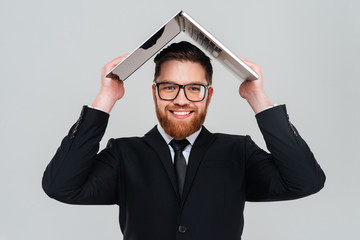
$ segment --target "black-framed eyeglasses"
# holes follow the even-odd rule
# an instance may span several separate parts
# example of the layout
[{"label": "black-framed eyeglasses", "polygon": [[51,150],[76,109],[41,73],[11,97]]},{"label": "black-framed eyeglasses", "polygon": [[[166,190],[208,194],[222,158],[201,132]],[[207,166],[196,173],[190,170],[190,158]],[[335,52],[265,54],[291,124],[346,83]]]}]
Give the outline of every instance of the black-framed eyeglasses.
[{"label": "black-framed eyeglasses", "polygon": [[203,101],[206,95],[206,90],[211,87],[211,85],[195,84],[188,84],[182,85],[174,83],[168,82],[164,82],[160,83],[155,83],[157,90],[160,99],[165,100],[171,101],[175,99],[178,95],[182,87],[184,90],[185,97],[190,101],[194,102],[198,102]]}]

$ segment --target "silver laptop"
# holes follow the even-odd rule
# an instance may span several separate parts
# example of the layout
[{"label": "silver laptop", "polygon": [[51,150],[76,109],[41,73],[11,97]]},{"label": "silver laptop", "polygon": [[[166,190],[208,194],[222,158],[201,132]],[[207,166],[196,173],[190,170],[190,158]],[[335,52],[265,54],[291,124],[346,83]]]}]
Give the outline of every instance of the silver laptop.
[{"label": "silver laptop", "polygon": [[242,81],[249,80],[249,81],[258,79],[259,75],[239,58],[231,52],[193,19],[189,15],[182,11],[180,11],[166,23],[139,47],[130,54],[121,62],[111,70],[108,74],[116,74],[121,80],[125,80],[148,60],[180,33],[183,32],[189,35],[203,50],[225,66],[229,70],[234,73],[236,77]]}]

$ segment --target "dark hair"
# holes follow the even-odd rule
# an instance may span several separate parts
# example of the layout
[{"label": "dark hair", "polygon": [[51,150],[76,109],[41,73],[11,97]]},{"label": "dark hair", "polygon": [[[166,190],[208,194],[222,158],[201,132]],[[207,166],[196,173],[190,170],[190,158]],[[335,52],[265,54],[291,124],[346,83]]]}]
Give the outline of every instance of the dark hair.
[{"label": "dark hair", "polygon": [[210,58],[202,51],[191,43],[184,41],[178,43],[174,43],[165,48],[156,56],[154,60],[155,64],[155,72],[154,77],[155,81],[160,74],[161,68],[162,63],[172,60],[187,61],[196,62],[194,63],[199,63],[204,67],[206,80],[210,86],[212,83],[212,77],[213,71]]}]

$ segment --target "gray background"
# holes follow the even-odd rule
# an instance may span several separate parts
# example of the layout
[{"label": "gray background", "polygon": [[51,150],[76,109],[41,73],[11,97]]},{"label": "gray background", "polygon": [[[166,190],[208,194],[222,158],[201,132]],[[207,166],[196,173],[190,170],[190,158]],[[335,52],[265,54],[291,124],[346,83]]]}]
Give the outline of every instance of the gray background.
[{"label": "gray background", "polygon": [[[179,10],[185,10],[232,51],[263,66],[265,78],[265,89],[274,103],[286,103],[291,120],[311,147],[327,175],[326,187],[318,194],[301,200],[271,203],[247,203],[245,213],[245,226],[243,240],[274,239],[359,239],[360,214],[359,169],[359,87],[360,22],[359,1],[321,0],[283,1],[279,0],[247,1],[130,1],[110,0],[96,1],[2,0],[0,8],[0,74],[1,78],[0,97],[1,102],[0,135],[1,156],[0,165],[0,240],[21,239],[122,239],[118,223],[118,206],[73,206],[60,203],[48,198],[41,189],[41,179],[43,171],[70,127],[76,121],[83,104],[92,104],[100,85],[100,69],[108,61],[135,48]],[[250,134],[260,146],[265,147],[252,111],[245,101],[238,96],[239,81],[214,61],[214,96],[205,125],[212,131],[240,134]],[[156,123],[151,93],[153,66],[151,60],[125,82],[126,90],[125,98],[114,107],[102,147],[110,137],[142,135]]]}]

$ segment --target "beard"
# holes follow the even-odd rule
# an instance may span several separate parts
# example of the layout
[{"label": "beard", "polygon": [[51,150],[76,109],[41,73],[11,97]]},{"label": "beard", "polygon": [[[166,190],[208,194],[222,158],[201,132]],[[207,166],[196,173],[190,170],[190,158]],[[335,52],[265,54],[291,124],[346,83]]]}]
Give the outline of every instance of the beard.
[{"label": "beard", "polygon": [[[169,119],[167,113],[169,110],[168,106],[165,109],[165,113],[161,113],[157,105],[156,106],[156,113],[160,124],[166,133],[175,139],[184,139],[199,130],[202,126],[205,120],[205,119],[207,112],[207,103],[204,111],[198,112],[196,108],[193,114],[197,114],[190,120],[192,121],[181,120],[177,120]],[[185,108],[180,108],[183,109],[187,109]]]}]

